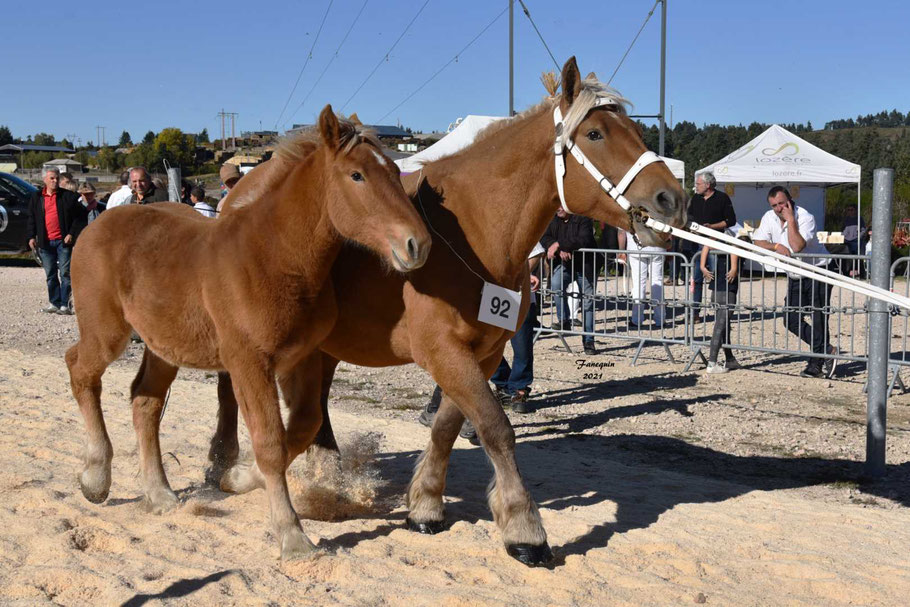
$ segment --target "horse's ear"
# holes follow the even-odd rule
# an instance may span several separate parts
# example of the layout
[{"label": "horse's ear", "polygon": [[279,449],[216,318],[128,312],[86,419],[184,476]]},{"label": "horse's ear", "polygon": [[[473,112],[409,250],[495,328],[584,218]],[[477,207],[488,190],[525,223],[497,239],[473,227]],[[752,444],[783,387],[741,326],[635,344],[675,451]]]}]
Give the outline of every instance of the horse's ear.
[{"label": "horse's ear", "polygon": [[320,135],[325,145],[334,151],[338,148],[340,139],[340,126],[337,118],[330,104],[327,104],[320,114],[318,121]]},{"label": "horse's ear", "polygon": [[561,81],[563,93],[563,98],[567,105],[570,107],[581,90],[581,80],[579,71],[575,57],[573,55],[565,64],[562,70],[561,77]]},{"label": "horse's ear", "polygon": [[597,78],[596,73],[592,71],[587,75],[585,79],[588,80],[597,80]]},{"label": "horse's ear", "polygon": [[359,118],[356,112],[348,116],[348,120],[355,126],[363,126],[362,122]]}]

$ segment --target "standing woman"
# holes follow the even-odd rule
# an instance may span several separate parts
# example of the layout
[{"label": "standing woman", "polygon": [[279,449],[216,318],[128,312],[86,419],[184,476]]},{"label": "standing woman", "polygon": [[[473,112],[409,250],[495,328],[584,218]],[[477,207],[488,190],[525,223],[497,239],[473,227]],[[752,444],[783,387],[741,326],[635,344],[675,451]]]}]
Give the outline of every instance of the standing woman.
[{"label": "standing woman", "polygon": [[714,271],[709,270],[708,256],[710,249],[707,245],[701,248],[700,267],[705,278],[709,283],[716,309],[715,321],[710,345],[707,373],[712,374],[722,373],[741,368],[732,351],[729,347],[724,347],[725,361],[723,365],[716,364],[721,344],[729,343],[732,307],[736,303],[739,283],[738,274],[739,257],[735,255],[715,254]]}]

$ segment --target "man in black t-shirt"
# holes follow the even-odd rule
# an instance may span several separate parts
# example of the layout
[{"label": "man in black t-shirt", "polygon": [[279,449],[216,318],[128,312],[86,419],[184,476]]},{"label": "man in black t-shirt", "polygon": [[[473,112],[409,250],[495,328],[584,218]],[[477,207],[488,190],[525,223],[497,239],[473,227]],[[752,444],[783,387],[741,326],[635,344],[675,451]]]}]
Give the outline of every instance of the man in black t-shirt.
[{"label": "man in black t-shirt", "polygon": [[[688,218],[693,222],[715,230],[721,231],[736,225],[736,217],[731,200],[727,194],[715,189],[716,183],[715,176],[708,171],[695,176],[695,189],[696,193],[690,200],[688,208]],[[693,273],[694,283],[693,299],[696,304],[695,319],[698,320],[703,291],[703,276],[699,262],[696,260]],[[700,253],[702,247],[696,247],[691,253]]]}]

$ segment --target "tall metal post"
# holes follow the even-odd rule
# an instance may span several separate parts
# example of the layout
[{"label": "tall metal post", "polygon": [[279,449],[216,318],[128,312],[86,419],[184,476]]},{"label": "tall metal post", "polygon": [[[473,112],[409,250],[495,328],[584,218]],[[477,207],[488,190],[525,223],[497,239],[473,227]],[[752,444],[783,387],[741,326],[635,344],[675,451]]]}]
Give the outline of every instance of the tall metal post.
[{"label": "tall metal post", "polygon": [[666,59],[666,22],[667,0],[661,0],[662,7],[661,18],[661,55],[660,78],[659,142],[659,155],[665,156],[665,130],[666,126],[665,117],[665,81]]},{"label": "tall metal post", "polygon": [[[866,477],[878,477],[884,475],[886,469],[885,454],[887,398],[887,380],[890,349],[890,322],[888,304],[876,298],[870,298],[868,303],[869,313],[869,346],[867,413],[867,434],[865,472]],[[894,170],[878,168],[873,173],[873,207],[871,227],[872,231],[872,244],[870,276],[872,285],[889,290],[892,217],[892,203]]]},{"label": "tall metal post", "polygon": [[509,0],[509,115],[510,117],[514,115],[514,31],[513,10],[514,4],[514,0]]}]

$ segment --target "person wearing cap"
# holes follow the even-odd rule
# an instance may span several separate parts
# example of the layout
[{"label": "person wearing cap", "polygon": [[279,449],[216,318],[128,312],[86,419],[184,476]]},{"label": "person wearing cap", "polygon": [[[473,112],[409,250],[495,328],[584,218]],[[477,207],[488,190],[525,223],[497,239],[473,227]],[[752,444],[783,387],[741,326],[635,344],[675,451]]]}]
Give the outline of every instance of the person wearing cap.
[{"label": "person wearing cap", "polygon": [[168,194],[166,188],[162,188],[154,185],[147,169],[141,166],[130,168],[130,183],[133,194],[130,203],[135,204],[146,204],[156,202],[164,202],[168,201]]},{"label": "person wearing cap", "polygon": [[87,182],[78,187],[78,192],[80,196],[79,200],[86,209],[87,215],[87,223],[90,224],[106,209],[105,205],[96,199],[96,188],[90,183]]},{"label": "person wearing cap", "polygon": [[223,186],[222,193],[222,197],[217,206],[217,213],[221,213],[223,208],[224,201],[228,193],[236,184],[242,176],[238,166],[232,163],[224,163],[221,168],[219,173]]}]

